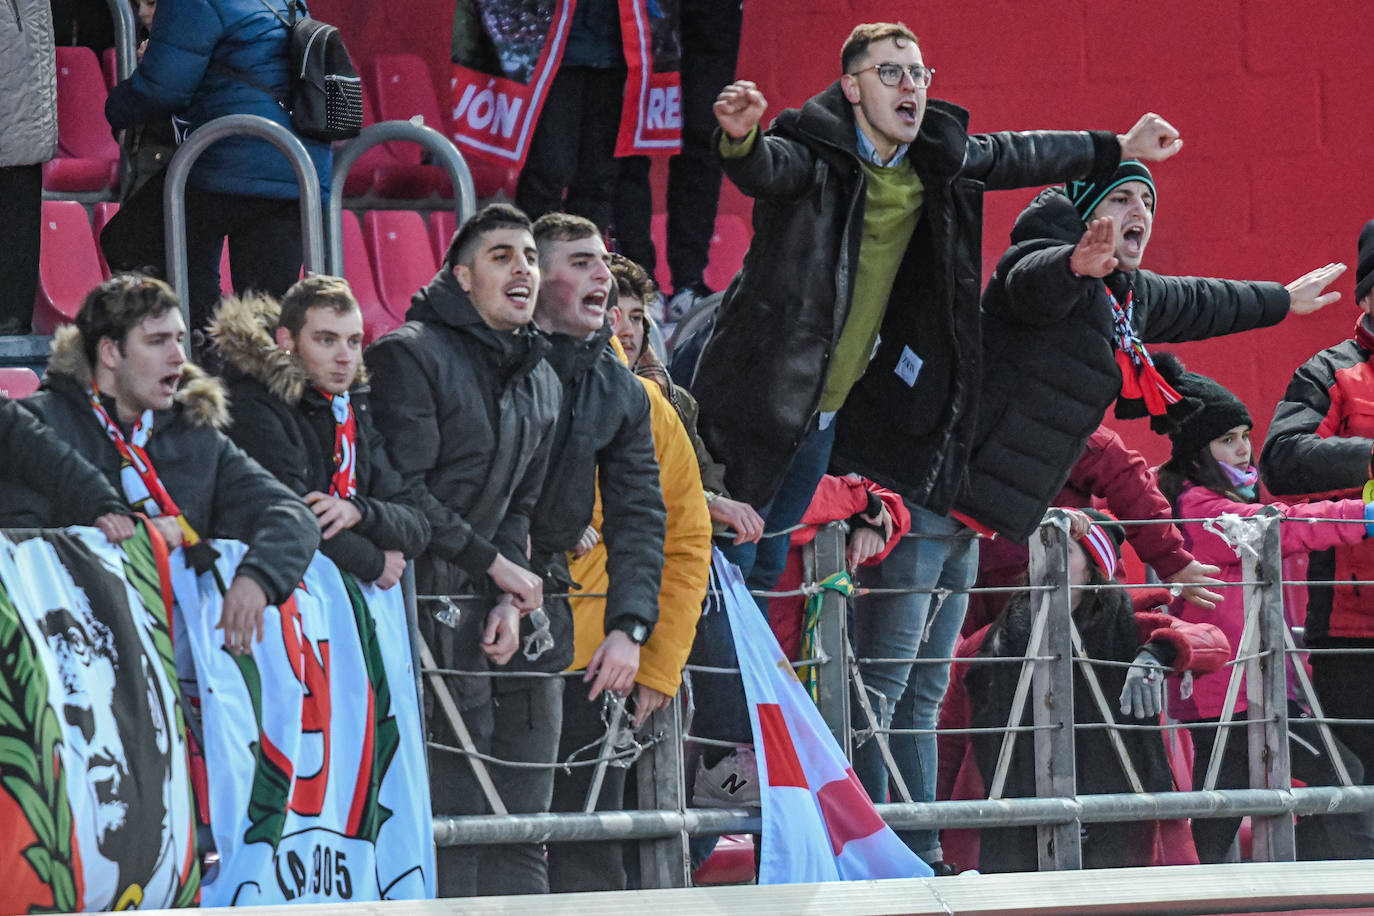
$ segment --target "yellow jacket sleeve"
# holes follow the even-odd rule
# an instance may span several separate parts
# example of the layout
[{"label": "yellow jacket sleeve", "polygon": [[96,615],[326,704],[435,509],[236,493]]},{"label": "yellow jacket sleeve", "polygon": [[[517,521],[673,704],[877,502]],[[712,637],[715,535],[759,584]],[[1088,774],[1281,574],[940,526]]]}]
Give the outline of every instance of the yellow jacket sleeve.
[{"label": "yellow jacket sleeve", "polygon": [[[659,600],[659,621],[642,651],[637,682],[665,694],[674,695],[680,685],[682,668],[690,652],[709,580],[711,526],[693,445],[675,410],[654,382],[641,378],[649,395],[655,451],[660,470],[660,483],[667,512],[664,562]],[[575,653],[573,668],[583,668],[604,638],[604,597],[573,598]],[[579,559],[570,559],[570,574],[586,593],[605,594],[607,583],[605,546],[601,544]],[[600,529],[602,511],[599,491],[592,524]]]}]

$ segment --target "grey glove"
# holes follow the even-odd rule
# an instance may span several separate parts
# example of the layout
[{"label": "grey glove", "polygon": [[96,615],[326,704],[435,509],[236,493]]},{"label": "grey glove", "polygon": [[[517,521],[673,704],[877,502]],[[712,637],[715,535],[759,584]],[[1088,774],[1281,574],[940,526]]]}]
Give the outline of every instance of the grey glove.
[{"label": "grey glove", "polygon": [[1153,654],[1143,648],[1133,660],[1120,696],[1120,710],[1122,714],[1140,718],[1150,718],[1158,716],[1162,708],[1163,667]]}]

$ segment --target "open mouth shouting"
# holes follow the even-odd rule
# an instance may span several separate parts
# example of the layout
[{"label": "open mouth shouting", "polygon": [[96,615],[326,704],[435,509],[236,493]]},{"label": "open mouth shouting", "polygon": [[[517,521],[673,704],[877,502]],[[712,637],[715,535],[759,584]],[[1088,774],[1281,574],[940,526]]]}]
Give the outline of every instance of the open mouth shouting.
[{"label": "open mouth shouting", "polygon": [[898,103],[895,110],[898,118],[902,123],[910,127],[916,126],[918,117],[918,107],[915,99],[905,99]]},{"label": "open mouth shouting", "polygon": [[532,303],[532,287],[530,283],[522,280],[512,283],[505,287],[503,291],[506,297],[523,308],[529,307]]}]

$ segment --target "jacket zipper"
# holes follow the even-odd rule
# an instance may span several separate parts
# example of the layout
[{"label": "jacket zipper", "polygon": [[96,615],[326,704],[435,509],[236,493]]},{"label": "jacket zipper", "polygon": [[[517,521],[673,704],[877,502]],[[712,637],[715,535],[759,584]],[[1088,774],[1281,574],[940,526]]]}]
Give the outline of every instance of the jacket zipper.
[{"label": "jacket zipper", "polygon": [[23,25],[18,4],[18,0],[10,0],[11,6],[14,12],[16,26],[19,32],[23,33]]}]

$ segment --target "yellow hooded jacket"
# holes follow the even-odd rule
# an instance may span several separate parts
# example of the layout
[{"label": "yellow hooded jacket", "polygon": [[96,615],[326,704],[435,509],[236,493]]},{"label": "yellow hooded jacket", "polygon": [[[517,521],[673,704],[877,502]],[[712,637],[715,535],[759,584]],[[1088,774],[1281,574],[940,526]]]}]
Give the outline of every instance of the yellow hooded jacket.
[{"label": "yellow hooded jacket", "polygon": [[[672,697],[680,687],[682,669],[690,652],[709,580],[712,529],[696,458],[689,435],[668,399],[653,381],[641,378],[650,399],[652,431],[660,470],[660,484],[667,512],[664,561],[659,599],[659,619],[647,644],[642,649],[636,682]],[[584,668],[604,638],[605,598],[571,598],[575,655],[572,669]],[[570,574],[586,593],[605,594],[608,584],[605,543],[600,541],[590,552],[578,559],[569,555]],[[602,504],[598,488],[592,523],[599,532],[602,521]],[[626,357],[617,338],[610,339],[623,363]]]}]

